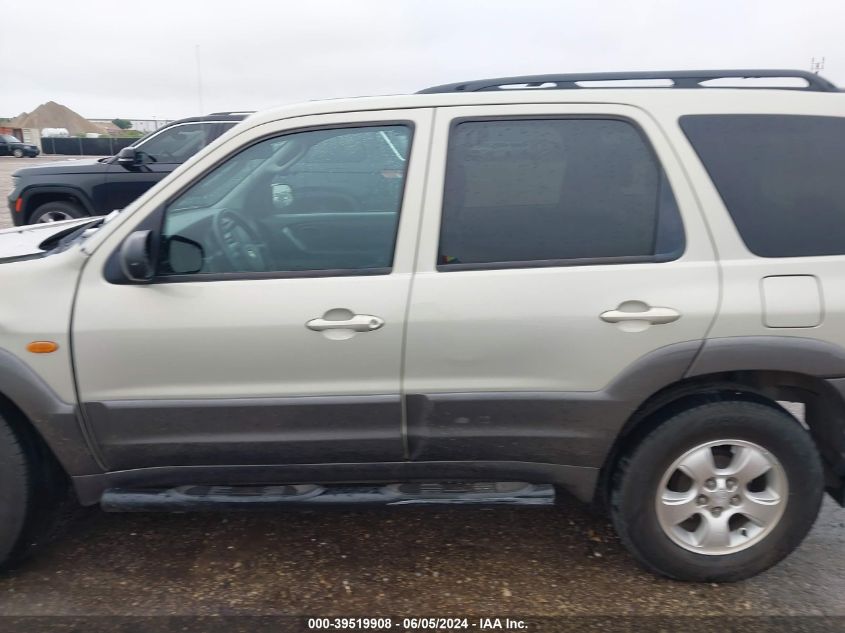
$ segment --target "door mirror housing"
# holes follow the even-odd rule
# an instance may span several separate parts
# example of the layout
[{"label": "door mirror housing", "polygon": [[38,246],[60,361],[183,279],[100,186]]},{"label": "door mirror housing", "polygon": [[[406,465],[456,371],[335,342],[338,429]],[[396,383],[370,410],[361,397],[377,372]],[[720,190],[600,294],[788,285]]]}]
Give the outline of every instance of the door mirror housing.
[{"label": "door mirror housing", "polygon": [[201,272],[204,262],[204,251],[202,245],[190,239],[177,235],[169,238],[165,246],[168,264],[172,274],[191,274]]},{"label": "door mirror housing", "polygon": [[125,167],[133,167],[141,164],[141,154],[133,147],[125,147],[118,152],[117,163]]},{"label": "door mirror housing", "polygon": [[134,231],[124,241],[120,249],[119,258],[122,271],[129,280],[136,283],[147,283],[154,277],[154,266],[151,254],[152,231],[148,230]]}]

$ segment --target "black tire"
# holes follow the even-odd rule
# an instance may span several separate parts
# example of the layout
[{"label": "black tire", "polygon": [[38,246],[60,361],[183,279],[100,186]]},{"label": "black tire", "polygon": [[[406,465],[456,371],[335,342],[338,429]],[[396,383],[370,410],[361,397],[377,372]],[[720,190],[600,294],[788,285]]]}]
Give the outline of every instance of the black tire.
[{"label": "black tire", "polygon": [[30,433],[17,431],[9,423],[9,416],[0,415],[0,571],[4,571],[17,565],[38,547],[51,539],[56,520],[67,504],[65,500],[69,500],[67,480],[61,473],[53,458],[41,444]]},{"label": "black tire", "polygon": [[14,149],[12,153],[15,158],[21,158],[25,155],[24,154],[23,150],[19,149]]},{"label": "black tire", "polygon": [[28,223],[33,224],[43,221],[52,221],[41,219],[45,216],[52,214],[63,214],[69,217],[61,219],[83,218],[88,215],[81,207],[74,203],[65,201],[52,201],[41,205],[34,210],[31,214]]},{"label": "black tire", "polygon": [[[635,558],[649,570],[678,580],[718,582],[738,581],[752,576],[778,563],[800,544],[812,526],[818,514],[824,490],[823,472],[819,454],[811,437],[791,415],[777,405],[739,400],[730,400],[696,404],[664,421],[627,455],[622,458],[614,474],[611,507],[613,522],[622,541]],[[674,462],[689,450],[708,442],[731,439],[754,443],[769,452],[779,461],[787,480],[788,490],[783,514],[768,534],[746,549],[724,554],[702,554],[685,549],[669,538],[659,523],[656,500],[662,479]]]}]

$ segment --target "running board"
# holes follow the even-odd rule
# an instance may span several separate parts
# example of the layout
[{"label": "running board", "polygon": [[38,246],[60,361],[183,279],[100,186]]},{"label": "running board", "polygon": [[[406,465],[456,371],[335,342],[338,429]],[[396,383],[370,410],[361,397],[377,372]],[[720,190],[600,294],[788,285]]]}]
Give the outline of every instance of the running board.
[{"label": "running board", "polygon": [[473,482],[469,483],[403,483],[378,486],[360,485],[323,486],[310,484],[259,486],[183,486],[166,489],[108,489],[102,494],[101,505],[106,512],[175,512],[273,508],[298,506],[341,505],[440,505],[466,504],[553,505],[555,498],[554,486],[547,484],[534,484],[519,482]]}]

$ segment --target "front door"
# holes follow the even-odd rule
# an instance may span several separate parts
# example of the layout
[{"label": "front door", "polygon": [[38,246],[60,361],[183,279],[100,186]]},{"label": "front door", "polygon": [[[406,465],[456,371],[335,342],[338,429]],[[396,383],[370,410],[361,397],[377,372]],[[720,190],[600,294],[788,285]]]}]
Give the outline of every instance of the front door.
[{"label": "front door", "polygon": [[[191,465],[254,465],[395,461],[403,458],[400,374],[402,344],[431,118],[430,110],[380,112],[376,123],[366,112],[303,118],[249,129],[236,138],[240,149],[221,148],[149,201],[155,207],[134,212],[161,233],[161,255],[153,284],[112,283],[108,267],[126,232],[102,244],[83,273],[75,314],[73,334],[79,392],[88,424],[109,469]],[[186,266],[175,253],[182,247],[195,254],[202,249],[202,262]],[[191,186],[183,187],[192,172],[198,175]]]},{"label": "front door", "polygon": [[[625,417],[620,411],[651,395],[641,387],[633,395],[608,388],[627,371],[632,384],[651,384],[640,372],[657,372],[655,364],[632,370],[636,362],[659,356],[662,385],[679,378],[713,319],[717,306],[718,284],[717,268],[708,234],[683,172],[659,127],[639,109],[619,105],[563,104],[467,107],[438,110],[431,155],[431,165],[446,163],[445,170],[432,170],[420,240],[418,265],[409,312],[404,388],[408,396],[409,455],[415,460],[482,460],[599,466]],[[661,356],[680,343],[689,357]]]}]

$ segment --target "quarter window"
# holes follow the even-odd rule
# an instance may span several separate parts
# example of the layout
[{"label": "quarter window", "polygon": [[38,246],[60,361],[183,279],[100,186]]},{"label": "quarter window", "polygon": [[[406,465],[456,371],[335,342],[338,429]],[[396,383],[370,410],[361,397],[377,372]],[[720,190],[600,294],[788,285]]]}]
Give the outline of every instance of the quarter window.
[{"label": "quarter window", "polygon": [[842,166],[845,161],[845,117],[778,115],[690,115],[681,117],[680,124],[710,176],[748,249],[754,254],[764,257],[789,257],[835,255],[845,254],[845,179],[842,175]]},{"label": "quarter window", "polygon": [[166,208],[163,231],[164,246],[161,250],[160,275],[184,274],[170,253],[183,252],[192,244],[202,251],[202,268],[195,274],[222,273],[271,273],[323,271],[351,274],[386,272],[391,268],[412,130],[406,124],[303,131],[263,140],[236,154],[207,174]]},{"label": "quarter window", "polygon": [[683,231],[675,201],[664,174],[647,142],[633,125],[622,120],[584,119],[462,121],[454,126],[449,142],[438,265],[443,269],[503,265],[557,265],[617,261],[663,261],[678,257],[683,249]]}]

